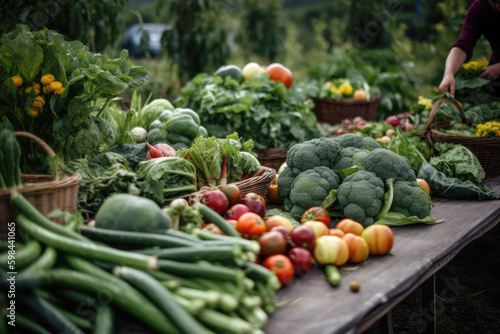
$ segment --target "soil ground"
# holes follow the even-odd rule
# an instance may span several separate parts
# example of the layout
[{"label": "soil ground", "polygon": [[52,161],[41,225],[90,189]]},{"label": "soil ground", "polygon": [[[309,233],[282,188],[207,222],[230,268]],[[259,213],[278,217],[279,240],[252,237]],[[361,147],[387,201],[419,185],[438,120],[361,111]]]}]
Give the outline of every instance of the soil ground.
[{"label": "soil ground", "polygon": [[[437,317],[436,332],[449,334],[476,333],[481,334],[500,333],[500,287],[499,280],[500,258],[497,253],[500,249],[500,224],[499,224],[465,247],[447,264],[435,274],[435,283],[436,313]],[[407,334],[422,333],[428,325],[426,318],[429,314],[428,308],[422,306],[422,291],[420,286],[392,310],[393,332],[399,334]],[[364,333],[373,334],[384,333],[379,321]]]}]

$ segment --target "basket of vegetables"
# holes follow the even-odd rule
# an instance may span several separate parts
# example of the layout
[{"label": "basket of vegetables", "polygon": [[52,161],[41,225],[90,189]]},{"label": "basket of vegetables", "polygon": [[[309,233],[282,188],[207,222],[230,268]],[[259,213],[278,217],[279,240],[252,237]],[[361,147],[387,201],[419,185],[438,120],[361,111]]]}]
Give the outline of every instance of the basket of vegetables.
[{"label": "basket of vegetables", "polygon": [[311,97],[314,102],[315,106],[313,110],[316,115],[318,121],[333,124],[339,123],[345,119],[351,119],[358,116],[368,121],[375,120],[380,100],[380,95],[371,95],[368,85],[361,86],[361,83],[352,83],[346,79],[337,79],[332,82],[328,81],[320,89],[318,96]]},{"label": "basket of vegetables", "polygon": [[[431,147],[437,142],[442,142],[460,144],[466,147],[476,156],[484,170],[486,179],[500,175],[500,123],[494,122],[488,122],[484,124],[476,124],[467,119],[461,104],[456,100],[448,98],[440,98],[434,104],[429,114],[429,118],[425,130],[415,133],[416,136],[426,139]],[[434,121],[436,112],[443,103],[451,103],[451,107],[459,111],[462,118],[462,123],[458,123],[450,121]]]},{"label": "basket of vegetables", "polygon": [[64,178],[56,178],[51,175],[46,175],[26,174],[20,173],[19,166],[21,154],[20,147],[15,137],[27,138],[39,146],[46,152],[49,157],[55,157],[55,153],[52,150],[44,141],[30,133],[17,131],[13,131],[3,124],[0,128],[0,152],[2,156],[0,170],[3,182],[3,184],[0,188],[0,240],[6,240],[8,233],[8,223],[16,220],[17,213],[10,204],[10,197],[16,192],[21,194],[33,205],[41,212],[46,215],[55,210],[68,211],[72,212],[76,209],[80,176],[78,173]]}]

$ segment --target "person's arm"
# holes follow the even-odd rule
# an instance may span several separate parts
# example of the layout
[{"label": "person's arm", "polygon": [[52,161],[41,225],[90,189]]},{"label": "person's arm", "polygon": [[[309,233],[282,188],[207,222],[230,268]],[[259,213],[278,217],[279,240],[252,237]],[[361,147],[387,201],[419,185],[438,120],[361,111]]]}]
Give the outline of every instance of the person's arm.
[{"label": "person's arm", "polygon": [[461,49],[457,47],[453,47],[450,51],[445,64],[445,69],[444,73],[443,78],[439,86],[439,90],[444,93],[445,92],[449,92],[453,94],[455,93],[455,80],[454,75],[460,68],[463,64],[467,58],[467,54]]}]

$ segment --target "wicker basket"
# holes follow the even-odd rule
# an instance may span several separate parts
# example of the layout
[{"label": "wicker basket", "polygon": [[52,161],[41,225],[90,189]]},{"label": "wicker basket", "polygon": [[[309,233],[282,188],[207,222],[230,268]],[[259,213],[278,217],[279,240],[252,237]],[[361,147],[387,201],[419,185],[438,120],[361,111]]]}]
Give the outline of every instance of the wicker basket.
[{"label": "wicker basket", "polygon": [[[262,196],[265,198],[267,195],[269,186],[276,175],[276,170],[272,168],[267,167],[263,167],[260,171],[255,174],[257,175],[241,181],[235,182],[233,183],[239,187],[242,196],[248,193],[252,192]],[[192,203],[202,196],[205,191],[210,188],[207,188],[194,193],[189,197],[189,202]]]},{"label": "wicker basket", "polygon": [[278,170],[279,168],[286,160],[287,148],[269,148],[267,149],[253,149],[253,152],[258,155],[258,159],[262,166],[268,167],[273,169]]},{"label": "wicker basket", "polygon": [[426,139],[431,147],[437,142],[445,142],[449,143],[460,144],[468,148],[477,158],[481,164],[486,174],[485,178],[491,178],[500,175],[500,137],[468,137],[442,133],[439,129],[445,129],[450,128],[450,121],[432,122],[440,104],[444,102],[451,102],[457,107],[461,114],[463,122],[469,125],[473,124],[465,118],[466,117],[461,105],[452,99],[446,98],[440,98],[434,104],[429,114],[429,119],[425,130],[415,133],[416,136]]},{"label": "wicker basket", "polygon": [[345,119],[351,119],[358,116],[367,121],[371,121],[375,120],[380,100],[380,95],[375,95],[368,101],[353,98],[340,100],[328,99],[312,98],[315,104],[313,111],[316,115],[318,122],[326,122],[332,124],[337,124],[341,122]]},{"label": "wicker basket", "polygon": [[[43,214],[46,215],[57,209],[72,212],[76,209],[80,174],[77,173],[69,177],[57,181],[50,175],[41,175],[21,174],[22,187],[5,189],[0,189],[0,240],[7,240],[7,226],[8,222],[15,221],[18,213],[9,205],[11,193],[14,190],[21,194]],[[49,156],[55,156],[55,154],[49,146],[41,139],[29,133],[17,131],[13,133],[18,137],[28,138],[43,148]]]}]

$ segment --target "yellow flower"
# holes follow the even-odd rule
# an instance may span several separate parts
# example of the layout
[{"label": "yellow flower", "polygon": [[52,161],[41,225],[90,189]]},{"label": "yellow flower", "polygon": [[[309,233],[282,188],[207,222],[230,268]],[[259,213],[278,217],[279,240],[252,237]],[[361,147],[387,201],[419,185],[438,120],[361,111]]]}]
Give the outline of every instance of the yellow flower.
[{"label": "yellow flower", "polygon": [[27,93],[31,92],[32,88],[33,87],[28,87],[25,89],[25,93]]},{"label": "yellow flower", "polygon": [[54,92],[61,88],[62,88],[62,83],[58,81],[53,81],[55,82],[51,82],[47,87],[49,91]]},{"label": "yellow flower", "polygon": [[16,87],[20,87],[23,83],[23,79],[19,76],[15,75],[17,76],[13,76],[12,79]]},{"label": "yellow flower", "polygon": [[420,96],[419,95],[417,104],[423,106],[425,110],[429,110],[433,108],[432,107],[433,104],[431,99],[423,97],[424,96]]},{"label": "yellow flower", "polygon": [[62,95],[65,90],[65,88],[63,87],[61,87],[53,92],[57,95]]},{"label": "yellow flower", "polygon": [[477,127],[476,137],[489,137],[500,136],[500,123],[498,122],[489,122],[482,124],[478,124]]},{"label": "yellow flower", "polygon": [[333,84],[330,88],[330,92],[335,93],[339,93],[338,88],[334,85]]},{"label": "yellow flower", "polygon": [[39,109],[37,108],[32,108],[34,107],[30,108],[30,114],[32,117],[36,117],[39,113]]},{"label": "yellow flower", "polygon": [[44,86],[45,85],[49,84],[55,81],[55,79],[53,75],[51,74],[47,74],[45,75],[41,78],[41,82]]},{"label": "yellow flower", "polygon": [[50,92],[48,87],[50,86],[48,85],[44,85],[42,90],[44,94],[48,94]]},{"label": "yellow flower", "polygon": [[35,95],[39,95],[40,93],[40,84],[38,83],[37,82],[34,86]]},{"label": "yellow flower", "polygon": [[37,96],[33,101],[31,107],[32,108],[37,108],[41,110],[45,104],[45,101],[43,97],[41,96]]},{"label": "yellow flower", "polygon": [[351,95],[353,93],[353,89],[350,83],[345,82],[341,84],[339,88],[339,92],[344,95],[347,96]]}]

